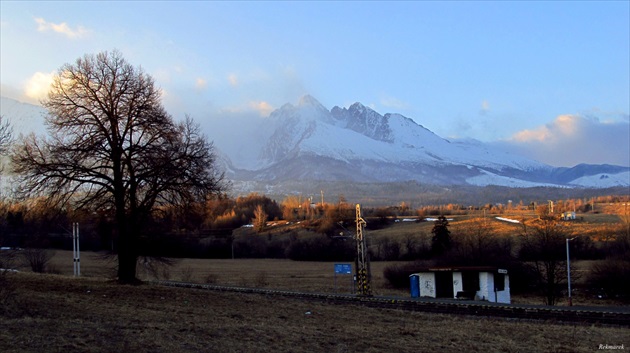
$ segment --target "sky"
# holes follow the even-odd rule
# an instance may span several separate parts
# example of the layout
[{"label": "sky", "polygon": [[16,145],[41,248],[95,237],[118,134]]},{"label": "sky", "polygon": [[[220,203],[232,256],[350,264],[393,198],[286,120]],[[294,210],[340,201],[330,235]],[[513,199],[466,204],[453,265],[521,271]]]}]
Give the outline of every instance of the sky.
[{"label": "sky", "polygon": [[630,165],[630,1],[486,1],[325,2],[95,1],[0,1],[0,95],[37,105],[45,96],[52,76],[64,63],[73,63],[83,55],[118,49],[129,63],[152,75],[163,92],[163,105],[175,118],[187,114],[200,123],[210,138],[220,140],[222,128],[249,120],[259,121],[286,103],[295,104],[305,93],[313,96],[329,109],[360,102],[382,114],[399,112],[446,139],[477,139],[556,166],[571,166],[581,163]]}]

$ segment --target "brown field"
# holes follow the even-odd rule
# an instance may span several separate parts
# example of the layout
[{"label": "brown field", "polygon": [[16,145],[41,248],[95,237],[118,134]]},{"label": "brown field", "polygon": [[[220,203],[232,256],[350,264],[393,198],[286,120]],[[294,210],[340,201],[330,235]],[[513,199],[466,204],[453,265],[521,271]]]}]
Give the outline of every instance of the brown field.
[{"label": "brown field", "polygon": [[[23,272],[9,276],[13,290],[7,300],[0,297],[0,352],[344,352],[600,352],[600,345],[623,345],[625,351],[630,345],[630,332],[627,328],[603,327],[592,325],[562,325],[557,323],[433,314],[325,303],[253,294],[225,293],[200,290],[161,287],[148,284],[137,286],[116,285],[111,279],[115,276],[115,260],[96,253],[82,251],[81,264],[82,278],[72,278],[72,252],[56,250],[48,269],[57,275],[36,275],[21,267]],[[156,262],[139,264],[138,275],[143,280],[161,279],[227,285],[319,292],[352,293],[351,276],[334,276],[333,262],[298,262],[287,260],[257,259],[216,260],[204,259],[178,259],[170,266],[156,266]],[[588,214],[570,225],[576,232],[597,238],[620,224],[618,216],[604,214]],[[429,235],[433,222],[415,223],[401,222],[392,227],[368,232],[371,238]],[[372,286],[374,295],[409,296],[408,291],[390,288],[383,277],[383,269],[394,262],[372,262]],[[486,218],[498,236],[516,236],[522,226],[496,220],[493,215]],[[618,305],[612,302],[595,300],[577,289],[573,298],[574,305]],[[457,230],[473,226],[475,221],[471,216],[457,215],[451,223],[453,236],[457,236]],[[540,303],[540,298],[532,296],[513,296],[513,303]],[[592,261],[576,261],[577,269],[586,278]],[[499,216],[521,220],[523,216],[506,214]]]},{"label": "brown field", "polygon": [[[347,275],[339,275],[335,278],[333,262],[306,262],[276,259],[173,259],[173,266],[157,266],[157,271],[151,271],[141,261],[138,267],[138,277],[143,280],[153,280],[157,279],[249,287],[256,287],[315,292],[333,292],[352,293],[351,276]],[[115,278],[114,262],[105,258],[101,254],[89,252],[81,252],[81,274],[85,277],[94,277]],[[389,265],[396,264],[396,262],[375,262],[371,264],[374,295],[398,295],[407,296],[409,292],[389,288],[383,276],[383,269]],[[71,276],[73,272],[72,251],[57,250],[51,261],[52,266],[58,274]]]},{"label": "brown field", "polygon": [[[157,266],[156,270],[150,271],[149,267],[140,263],[138,267],[138,277],[143,280],[169,280],[235,286],[266,288],[300,291],[350,294],[353,290],[350,275],[334,275],[334,262],[314,262],[271,259],[174,259],[172,266]],[[586,280],[590,268],[595,261],[573,261],[575,266],[573,300],[574,306],[616,306],[629,304],[610,299],[602,300],[594,298],[579,287]],[[93,277],[111,279],[115,278],[115,261],[98,253],[82,252],[81,259],[81,273],[83,277]],[[378,261],[371,264],[373,294],[381,296],[394,296],[409,297],[409,291],[390,287],[383,275],[383,270],[388,266],[406,262],[382,262]],[[50,263],[55,273],[68,276],[73,274],[72,251],[57,250]],[[542,298],[533,294],[526,295],[512,295],[512,302],[516,304],[543,304]],[[560,299],[558,305],[566,305],[565,299]],[[29,270],[23,266],[22,270]]]},{"label": "brown field", "polygon": [[133,286],[118,285],[104,279],[21,273],[12,275],[11,280],[16,289],[6,307],[0,311],[0,349],[4,352],[509,352],[596,352],[602,344],[630,346],[630,331],[626,328],[571,325],[513,320],[431,314],[325,303],[253,294],[228,293],[147,285]]}]

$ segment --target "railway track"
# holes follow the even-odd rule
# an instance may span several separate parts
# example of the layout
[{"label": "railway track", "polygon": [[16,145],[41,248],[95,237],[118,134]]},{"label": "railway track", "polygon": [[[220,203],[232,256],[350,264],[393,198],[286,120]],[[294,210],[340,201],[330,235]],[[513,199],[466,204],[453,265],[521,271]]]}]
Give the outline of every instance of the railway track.
[{"label": "railway track", "polygon": [[463,301],[447,301],[393,297],[370,296],[370,297],[340,294],[303,292],[245,287],[237,287],[170,281],[152,281],[156,285],[227,292],[246,293],[310,300],[334,304],[358,305],[362,306],[424,312],[489,317],[494,317],[578,324],[595,324],[617,326],[630,326],[630,310],[617,310],[612,308],[580,307],[550,307],[531,305],[518,305]]}]

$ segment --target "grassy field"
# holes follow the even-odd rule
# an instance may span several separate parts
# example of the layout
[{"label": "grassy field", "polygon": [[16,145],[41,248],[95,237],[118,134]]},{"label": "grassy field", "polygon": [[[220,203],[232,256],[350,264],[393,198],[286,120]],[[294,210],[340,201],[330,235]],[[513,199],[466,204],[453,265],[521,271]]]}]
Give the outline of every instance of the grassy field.
[{"label": "grassy field", "polygon": [[10,278],[15,290],[0,311],[0,351],[5,352],[387,352],[596,352],[601,344],[630,346],[630,331],[626,328],[563,325],[512,320],[430,314],[344,305],[335,305],[289,298],[280,299],[263,295],[227,293],[146,285],[124,286],[99,278],[75,278],[58,275],[41,275],[20,272]]},{"label": "grassy field", "polygon": [[[141,280],[169,280],[237,286],[281,289],[299,291],[320,292],[353,293],[352,280],[349,275],[334,275],[334,262],[315,262],[274,259],[174,259],[172,266],[139,263],[138,275]],[[81,273],[83,277],[93,277],[111,279],[115,278],[115,259],[104,257],[101,253],[81,252]],[[590,268],[595,261],[575,261],[576,275],[574,281],[573,305],[589,306],[628,305],[611,299],[604,300],[596,299],[581,290],[580,285],[587,278]],[[371,262],[373,295],[409,297],[409,290],[392,288],[383,276],[383,270],[388,266],[405,262]],[[68,276],[73,274],[72,251],[56,250],[50,264],[55,273]],[[534,295],[513,295],[512,302],[518,304],[543,304],[542,297]],[[566,305],[565,299],[560,299],[558,305]],[[30,271],[25,266],[20,269]]]},{"label": "grassy field", "polygon": [[[155,264],[145,264],[141,261],[138,267],[138,277],[143,280],[152,280],[157,279],[251,287],[260,287],[301,291],[351,293],[353,289],[351,285],[352,279],[350,275],[334,275],[334,262],[306,262],[276,259],[174,259],[173,266],[162,266]],[[82,252],[81,259],[81,275],[87,277],[93,277],[114,278],[116,263],[100,254],[91,252]],[[383,269],[389,265],[396,264],[396,262],[373,262],[371,266],[373,275],[373,288],[376,295],[408,295],[408,291],[389,288],[383,276]],[[50,263],[57,273],[69,276],[73,274],[72,251],[56,250]]]}]

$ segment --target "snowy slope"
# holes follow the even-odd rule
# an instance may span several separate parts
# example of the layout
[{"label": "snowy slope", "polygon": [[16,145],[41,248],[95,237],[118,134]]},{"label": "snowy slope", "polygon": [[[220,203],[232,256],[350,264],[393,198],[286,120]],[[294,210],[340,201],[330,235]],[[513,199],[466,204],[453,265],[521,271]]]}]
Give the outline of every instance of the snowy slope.
[{"label": "snowy slope", "polygon": [[[452,142],[442,138],[410,119],[399,114],[380,114],[358,102],[347,108],[334,107],[329,111],[312,96],[304,96],[297,105],[286,104],[271,114],[255,139],[263,144],[256,164],[238,163],[242,173],[235,173],[237,178],[275,181],[292,180],[345,180],[368,181],[395,181],[414,180],[422,182],[444,184],[497,185],[518,187],[584,185],[609,185],[613,180],[622,179],[617,185],[626,185],[622,178],[605,179],[569,182],[572,172],[587,177],[601,170],[607,170],[611,176],[610,170],[596,166],[581,166],[575,169],[557,168],[529,159],[492,148],[478,141],[457,140]],[[619,167],[614,167],[615,172],[620,172]]]},{"label": "snowy slope", "polygon": [[44,117],[46,113],[45,109],[39,106],[23,103],[16,100],[5,97],[0,97],[0,113],[4,118],[8,120],[12,128],[14,137],[18,137],[21,135],[26,135],[32,132],[39,134],[44,134],[46,131],[44,123]]},{"label": "snowy slope", "polygon": [[[521,157],[493,150],[480,143],[453,143],[438,136],[410,119],[398,114],[387,114],[383,116],[357,102],[348,108],[334,107],[330,112],[312,97],[308,96],[302,98],[297,106],[287,104],[272,113],[265,129],[273,130],[260,155],[260,164],[250,166],[250,170],[264,169],[287,160],[308,156],[315,156],[328,158],[348,164],[348,168],[357,168],[372,176],[386,173],[376,170],[371,172],[365,168],[369,163],[373,168],[380,169],[378,165],[398,168],[402,165],[408,165],[399,171],[400,178],[415,179],[422,166],[432,169],[431,178],[435,178],[438,169],[449,169],[452,173],[454,166],[460,166],[465,175],[454,175],[452,180],[463,180],[462,178],[477,175],[484,170],[493,173],[509,170],[529,171],[538,170],[552,170],[549,166]],[[283,174],[280,172],[271,174],[270,178],[277,178]],[[389,173],[384,179],[392,180],[397,178]]]},{"label": "snowy slope", "polygon": [[604,173],[581,177],[570,182],[569,184],[583,187],[602,188],[622,186],[630,186],[630,172],[624,172],[615,174]]},{"label": "snowy slope", "polygon": [[[311,96],[304,96],[296,105],[285,104],[245,135],[241,132],[224,140],[231,141],[229,146],[217,144],[218,160],[231,179],[246,183],[253,180],[279,182],[297,180],[359,181],[366,182],[390,182],[414,180],[423,183],[446,185],[498,185],[516,187],[548,186],[593,187],[630,186],[630,168],[606,165],[580,165],[570,168],[556,168],[518,155],[510,154],[474,140],[446,140],[410,119],[399,114],[390,113],[382,115],[357,102],[347,108],[333,107],[330,111]],[[2,97],[0,113],[12,123],[16,135],[34,132],[40,134],[45,132],[43,121],[44,108]]]}]

